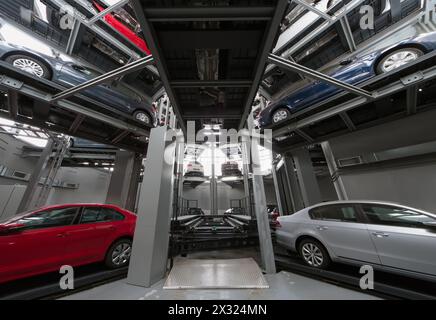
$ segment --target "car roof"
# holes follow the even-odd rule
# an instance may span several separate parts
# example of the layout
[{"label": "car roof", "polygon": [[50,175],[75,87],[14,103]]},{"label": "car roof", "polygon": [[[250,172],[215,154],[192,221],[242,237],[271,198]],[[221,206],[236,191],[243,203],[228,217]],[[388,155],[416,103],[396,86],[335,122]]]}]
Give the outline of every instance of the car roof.
[{"label": "car roof", "polygon": [[414,210],[432,214],[434,214],[425,210],[424,210],[399,203],[391,201],[371,200],[341,200],[337,201],[333,201],[323,202],[312,206],[305,209],[310,209],[319,207],[327,205],[344,204],[372,204],[387,205],[398,206],[406,208],[409,208]]}]

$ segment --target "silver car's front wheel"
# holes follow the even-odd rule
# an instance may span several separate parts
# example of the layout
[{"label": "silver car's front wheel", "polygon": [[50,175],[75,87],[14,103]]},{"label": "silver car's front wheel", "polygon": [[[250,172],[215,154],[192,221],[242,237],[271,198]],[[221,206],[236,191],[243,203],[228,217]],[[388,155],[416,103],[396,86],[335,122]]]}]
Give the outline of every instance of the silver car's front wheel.
[{"label": "silver car's front wheel", "polygon": [[310,239],[306,239],[300,244],[299,249],[300,254],[305,263],[309,266],[322,269],[327,267],[330,263],[330,259],[328,254],[326,250],[323,245],[321,245],[318,241]]},{"label": "silver car's front wheel", "polygon": [[390,53],[381,60],[377,67],[377,71],[379,74],[384,73],[390,72],[416,60],[424,54],[422,50],[415,48],[404,48]]}]

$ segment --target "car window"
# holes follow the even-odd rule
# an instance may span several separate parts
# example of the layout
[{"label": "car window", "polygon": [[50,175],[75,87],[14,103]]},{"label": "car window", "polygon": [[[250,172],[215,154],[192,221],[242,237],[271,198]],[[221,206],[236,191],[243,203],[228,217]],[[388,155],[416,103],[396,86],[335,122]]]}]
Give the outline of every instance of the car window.
[{"label": "car window", "polygon": [[406,208],[392,206],[364,204],[361,206],[363,210],[370,223],[374,224],[394,226],[407,227],[425,227],[424,223],[429,222],[435,222],[436,219],[419,212]]},{"label": "car window", "polygon": [[82,216],[80,222],[82,224],[100,222],[118,221],[124,219],[124,216],[120,213],[114,210],[109,208],[99,207],[85,207],[82,213]]},{"label": "car window", "polygon": [[49,210],[39,212],[21,218],[14,223],[22,224],[29,229],[34,229],[65,226],[72,224],[77,213],[78,209],[77,207],[72,207],[68,208],[65,208]]},{"label": "car window", "polygon": [[332,205],[330,206],[324,206],[312,209],[309,213],[312,219],[317,220],[339,221],[346,222],[358,222],[357,216],[355,208],[351,205],[345,206]]}]

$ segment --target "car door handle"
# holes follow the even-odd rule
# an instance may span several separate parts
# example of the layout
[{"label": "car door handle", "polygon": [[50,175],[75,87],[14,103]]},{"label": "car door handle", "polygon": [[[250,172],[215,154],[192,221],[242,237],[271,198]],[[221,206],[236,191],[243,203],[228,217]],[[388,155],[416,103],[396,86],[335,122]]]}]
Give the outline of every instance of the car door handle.
[{"label": "car door handle", "polygon": [[68,235],[65,233],[60,233],[56,235],[56,237],[60,238],[64,238]]},{"label": "car door handle", "polygon": [[329,229],[327,228],[329,227],[323,226],[317,226],[317,228],[316,226],[317,230],[322,231]]},{"label": "car door handle", "polygon": [[373,232],[372,234],[375,236],[379,238],[384,238],[389,237],[389,234],[382,232]]}]

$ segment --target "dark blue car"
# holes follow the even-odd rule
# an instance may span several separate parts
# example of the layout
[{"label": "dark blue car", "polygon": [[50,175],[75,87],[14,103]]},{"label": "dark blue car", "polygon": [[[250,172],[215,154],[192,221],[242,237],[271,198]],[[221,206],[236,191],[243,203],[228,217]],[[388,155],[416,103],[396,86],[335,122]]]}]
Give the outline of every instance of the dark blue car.
[{"label": "dark blue car", "polygon": [[[78,85],[101,75],[101,73],[79,63],[70,61],[65,61],[59,58],[49,56],[30,49],[0,41],[0,59],[7,62],[20,69],[30,73],[38,77],[47,79],[66,87],[70,87]],[[153,107],[151,99],[137,92],[137,91],[121,82],[113,82],[115,83],[95,86],[83,91],[83,95],[96,100],[121,111],[130,114],[139,122],[154,126],[156,121],[156,112]]]},{"label": "dark blue car", "polygon": [[[436,49],[436,32],[423,34],[413,38],[405,40],[393,46],[379,50],[363,56],[344,61],[326,72],[329,75],[348,84],[357,85],[379,74],[387,73],[416,60],[421,56]],[[295,112],[320,102],[341,92],[341,89],[323,82],[317,81],[296,91],[279,101],[272,103],[259,114],[258,119],[260,127],[273,126],[290,118],[291,114]]]}]

